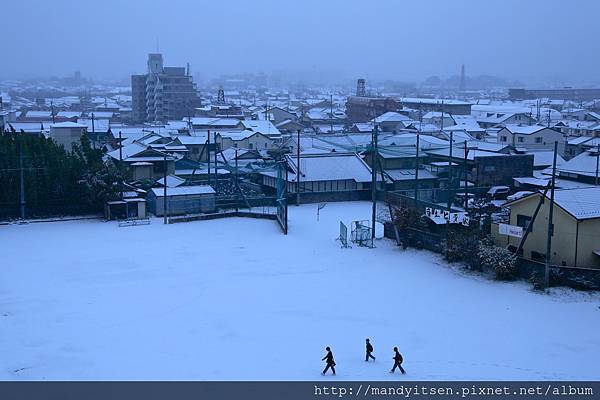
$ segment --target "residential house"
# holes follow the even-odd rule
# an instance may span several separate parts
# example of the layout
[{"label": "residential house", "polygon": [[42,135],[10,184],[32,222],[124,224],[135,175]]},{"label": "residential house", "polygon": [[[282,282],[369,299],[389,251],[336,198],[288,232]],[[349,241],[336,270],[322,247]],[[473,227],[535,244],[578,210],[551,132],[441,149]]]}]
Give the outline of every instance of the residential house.
[{"label": "residential house", "polygon": [[506,125],[498,132],[497,137],[498,143],[505,144],[509,144],[516,148],[519,147],[531,150],[554,150],[554,142],[558,142],[558,150],[559,154],[564,154],[566,141],[562,133],[548,127],[540,125]]},{"label": "residential house", "polygon": [[[579,189],[556,190],[554,196],[552,252],[550,258],[551,264],[580,267],[600,267],[600,207],[600,188],[583,188]],[[550,193],[548,192],[541,205],[531,230],[523,247],[523,257],[540,261],[544,261],[546,256],[548,223],[550,204]],[[543,195],[540,191],[504,204],[510,211],[510,224],[522,227],[524,231],[530,223]],[[521,238],[501,235],[495,233],[495,237],[499,245],[508,246],[514,249],[518,248]]]}]

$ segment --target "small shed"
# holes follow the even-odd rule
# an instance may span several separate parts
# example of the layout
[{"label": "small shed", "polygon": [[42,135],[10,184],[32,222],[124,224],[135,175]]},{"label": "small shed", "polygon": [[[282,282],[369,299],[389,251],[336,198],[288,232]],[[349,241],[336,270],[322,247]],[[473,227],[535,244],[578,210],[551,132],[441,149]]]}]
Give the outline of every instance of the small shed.
[{"label": "small shed", "polygon": [[[212,187],[207,185],[167,187],[167,215],[171,216],[188,214],[209,213],[214,212],[216,208],[216,193]],[[148,193],[147,198],[150,212],[157,216],[164,216],[164,188],[152,188]]]},{"label": "small shed", "polygon": [[146,200],[141,198],[128,198],[123,200],[109,201],[105,204],[105,219],[108,220],[141,219],[147,218],[146,211]]}]

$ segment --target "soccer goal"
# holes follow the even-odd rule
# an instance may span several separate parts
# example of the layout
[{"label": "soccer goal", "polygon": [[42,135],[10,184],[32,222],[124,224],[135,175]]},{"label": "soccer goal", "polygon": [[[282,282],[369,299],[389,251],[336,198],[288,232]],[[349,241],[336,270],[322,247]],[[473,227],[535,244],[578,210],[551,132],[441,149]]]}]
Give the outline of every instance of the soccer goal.
[{"label": "soccer goal", "polygon": [[374,247],[373,245],[372,230],[370,226],[370,221],[366,220],[359,221],[353,221],[351,224],[351,241],[359,246],[364,247]]}]

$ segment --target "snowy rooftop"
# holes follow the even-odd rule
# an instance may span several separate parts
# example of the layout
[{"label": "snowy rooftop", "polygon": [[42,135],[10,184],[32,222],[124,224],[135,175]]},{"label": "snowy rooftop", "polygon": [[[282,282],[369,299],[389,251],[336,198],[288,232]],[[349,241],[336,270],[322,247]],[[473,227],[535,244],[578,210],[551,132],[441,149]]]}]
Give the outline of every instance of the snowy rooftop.
[{"label": "snowy rooftop", "polygon": [[583,219],[600,218],[600,188],[584,188],[580,189],[575,189],[555,190],[555,202],[562,208],[578,219]]},{"label": "snowy rooftop", "polygon": [[65,121],[67,122],[63,122],[55,123],[50,125],[51,128],[87,128],[87,125],[77,123],[69,121]]},{"label": "snowy rooftop", "polygon": [[[331,153],[326,155],[302,155],[300,159],[300,165],[301,179],[305,181],[353,180],[357,182],[371,182],[371,170],[367,164],[357,155],[353,153],[347,153],[343,154],[337,153]],[[297,171],[297,158],[288,156],[288,161],[294,171]],[[288,174],[290,181],[294,179],[295,173]]]},{"label": "snowy rooftop", "polygon": [[[209,194],[213,194],[215,193],[214,189],[210,186],[206,185],[199,185],[197,186],[185,186],[171,187],[167,188],[167,196],[181,196],[188,195]],[[152,192],[158,197],[163,197],[164,193],[164,188],[151,188]]]},{"label": "snowy rooftop", "polygon": [[504,126],[504,129],[508,130],[511,133],[515,134],[528,135],[533,134],[540,131],[548,128],[542,125],[521,125],[509,124]]}]

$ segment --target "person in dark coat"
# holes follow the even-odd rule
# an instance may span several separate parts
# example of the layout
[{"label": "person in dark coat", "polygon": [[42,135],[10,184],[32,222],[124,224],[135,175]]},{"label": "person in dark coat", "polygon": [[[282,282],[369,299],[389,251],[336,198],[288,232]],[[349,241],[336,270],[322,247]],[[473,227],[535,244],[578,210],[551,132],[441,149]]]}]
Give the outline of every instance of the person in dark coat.
[{"label": "person in dark coat", "polygon": [[366,342],[366,356],[365,361],[368,362],[370,357],[371,358],[374,360],[375,360],[375,358],[372,354],[373,350],[374,350],[372,345],[371,344],[369,339],[367,337]]},{"label": "person in dark coat", "polygon": [[330,367],[334,376],[336,374],[335,370],[335,366],[336,364],[333,357],[330,347],[326,347],[327,355],[321,359],[326,362],[326,368],[323,370],[322,375],[325,375],[326,371],[327,372]]},{"label": "person in dark coat", "polygon": [[396,368],[399,368],[400,372],[403,374],[407,373],[404,370],[401,365],[403,361],[403,357],[402,356],[399,352],[397,347],[394,347],[394,353],[395,353],[393,358],[394,360],[394,365],[393,367],[390,371],[390,373],[394,373]]}]

